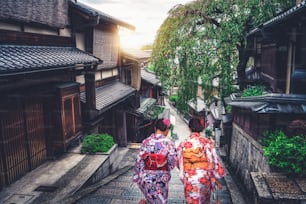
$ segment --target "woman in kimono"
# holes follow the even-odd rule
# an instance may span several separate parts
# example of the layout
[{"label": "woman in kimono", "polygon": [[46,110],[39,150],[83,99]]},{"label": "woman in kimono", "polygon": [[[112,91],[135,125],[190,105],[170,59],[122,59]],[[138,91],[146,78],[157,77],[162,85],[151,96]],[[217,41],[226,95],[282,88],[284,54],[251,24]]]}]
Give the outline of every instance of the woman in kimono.
[{"label": "woman in kimono", "polygon": [[137,183],[140,189],[144,195],[146,199],[141,200],[140,203],[161,204],[166,204],[168,197],[168,185],[171,178],[170,170],[171,170],[176,166],[177,162],[177,155],[175,146],[174,142],[170,140],[167,136],[170,129],[171,124],[169,119],[158,119],[155,124],[155,132],[143,141],[137,156],[136,161],[134,168],[134,172],[133,181]]},{"label": "woman in kimono", "polygon": [[[178,158],[178,167],[180,171],[180,177],[184,185],[184,189],[185,199],[187,204],[210,204],[210,200],[211,192],[215,188],[217,180],[224,176],[224,169],[217,155],[212,141],[207,138],[201,136],[200,134],[203,130],[205,126],[204,121],[197,118],[192,118],[189,122],[189,128],[191,132],[188,138],[181,142],[177,148]],[[220,185],[217,186],[220,188]]]}]

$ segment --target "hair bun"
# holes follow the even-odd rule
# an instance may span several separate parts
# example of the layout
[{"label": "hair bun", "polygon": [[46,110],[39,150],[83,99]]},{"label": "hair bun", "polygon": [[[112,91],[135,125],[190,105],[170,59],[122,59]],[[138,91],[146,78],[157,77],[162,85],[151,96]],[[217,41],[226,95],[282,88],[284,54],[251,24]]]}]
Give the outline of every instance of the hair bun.
[{"label": "hair bun", "polygon": [[167,118],[163,119],[163,123],[167,126],[168,129],[171,125],[171,121]]}]

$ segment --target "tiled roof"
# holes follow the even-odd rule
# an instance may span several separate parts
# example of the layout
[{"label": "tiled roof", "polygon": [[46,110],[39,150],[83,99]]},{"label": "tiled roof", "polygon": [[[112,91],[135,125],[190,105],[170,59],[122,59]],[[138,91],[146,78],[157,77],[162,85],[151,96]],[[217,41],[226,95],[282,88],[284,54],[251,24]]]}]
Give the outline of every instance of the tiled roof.
[{"label": "tiled roof", "polygon": [[196,102],[191,100],[188,103],[188,105],[196,111],[199,112],[207,110],[208,108],[206,104],[203,99],[202,99],[199,97],[197,97],[196,100]]},{"label": "tiled roof", "polygon": [[100,19],[111,23],[116,24],[120,26],[125,27],[132,30],[136,30],[134,26],[123,21],[117,19],[103,12],[86,5],[82,3],[73,1],[74,0],[69,0],[69,5],[79,10],[87,15],[91,17],[98,17],[97,20],[100,21]]},{"label": "tiled roof", "polygon": [[[136,92],[136,89],[133,88],[118,81],[114,81],[103,86],[96,88],[96,109],[100,111],[112,107],[116,105],[127,98],[127,97]],[[81,92],[81,93],[80,97],[82,102],[86,103],[86,97],[85,92]]]},{"label": "tiled roof", "polygon": [[141,78],[146,81],[154,85],[160,85],[160,81],[156,76],[154,73],[150,72],[145,69],[141,69]]},{"label": "tiled roof", "polygon": [[140,106],[136,111],[140,113],[145,113],[149,108],[155,104],[157,100],[153,98],[145,98],[141,101]]},{"label": "tiled roof", "polygon": [[238,107],[252,110],[253,112],[262,113],[301,113],[306,114],[306,95],[290,94],[277,94],[268,94],[260,96],[245,97],[241,97],[235,94],[233,94],[229,97],[225,99],[227,104]]},{"label": "tiled roof", "polygon": [[59,69],[62,69],[80,66],[89,65],[95,63],[101,63],[101,60],[86,53],[76,48],[72,47],[62,47],[40,46],[34,46],[12,45],[0,45],[0,75],[12,75],[24,73],[37,72]]},{"label": "tiled roof", "polygon": [[122,52],[124,56],[137,60],[148,60],[150,58],[151,54],[152,53],[148,51],[144,51],[136,49],[122,49]]},{"label": "tiled roof", "polygon": [[[284,12],[269,20],[261,25],[264,28],[269,27],[273,25],[281,23],[288,19],[293,17],[297,15],[303,13],[301,12],[305,12],[306,8],[306,2],[305,0],[298,4],[296,5]],[[250,31],[248,35],[250,35],[259,31],[261,30],[258,28],[256,28],[251,31]]]},{"label": "tiled roof", "polygon": [[62,28],[66,27],[69,23],[68,18],[68,5],[67,0],[49,0],[45,1],[23,0],[0,0],[0,20],[5,21],[9,20],[17,21],[25,23],[31,23],[47,25],[53,27],[58,28]]}]

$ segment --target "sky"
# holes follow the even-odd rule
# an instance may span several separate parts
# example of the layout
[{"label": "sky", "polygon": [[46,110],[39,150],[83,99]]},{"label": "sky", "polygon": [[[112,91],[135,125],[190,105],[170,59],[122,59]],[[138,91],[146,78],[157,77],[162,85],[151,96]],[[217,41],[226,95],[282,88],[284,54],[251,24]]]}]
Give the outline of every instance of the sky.
[{"label": "sky", "polygon": [[168,15],[168,11],[173,7],[178,4],[184,4],[192,0],[78,0],[78,1],[103,12],[119,20],[123,21],[132,25],[136,27],[136,31],[131,31],[125,28],[120,28],[120,39],[121,47],[126,48],[139,48],[144,45],[153,44],[156,34],[160,26],[167,17]]}]

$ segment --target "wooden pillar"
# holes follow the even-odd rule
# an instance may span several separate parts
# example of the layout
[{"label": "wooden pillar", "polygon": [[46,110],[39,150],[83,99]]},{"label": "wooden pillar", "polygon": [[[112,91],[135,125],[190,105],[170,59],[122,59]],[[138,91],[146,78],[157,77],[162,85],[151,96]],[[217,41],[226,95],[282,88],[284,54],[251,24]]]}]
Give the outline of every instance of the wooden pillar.
[{"label": "wooden pillar", "polygon": [[85,103],[86,110],[85,112],[86,116],[84,116],[88,119],[92,119],[91,110],[95,110],[96,108],[96,98],[95,81],[95,72],[93,71],[89,71],[85,73],[85,86],[86,104]]},{"label": "wooden pillar", "polygon": [[117,110],[115,116],[115,126],[117,130],[116,134],[117,142],[119,147],[126,147],[127,145],[127,136],[126,119],[126,114],[124,110]]},{"label": "wooden pillar", "polygon": [[290,88],[291,80],[291,76],[293,69],[295,65],[294,61],[295,59],[295,52],[296,34],[296,30],[294,29],[292,29],[292,35],[290,36],[290,40],[288,50],[287,62],[286,85],[286,94],[289,94],[290,92],[291,86]]},{"label": "wooden pillar", "polygon": [[153,98],[153,92],[152,94],[153,90],[153,87],[151,85],[149,89],[150,91],[150,98]]}]

